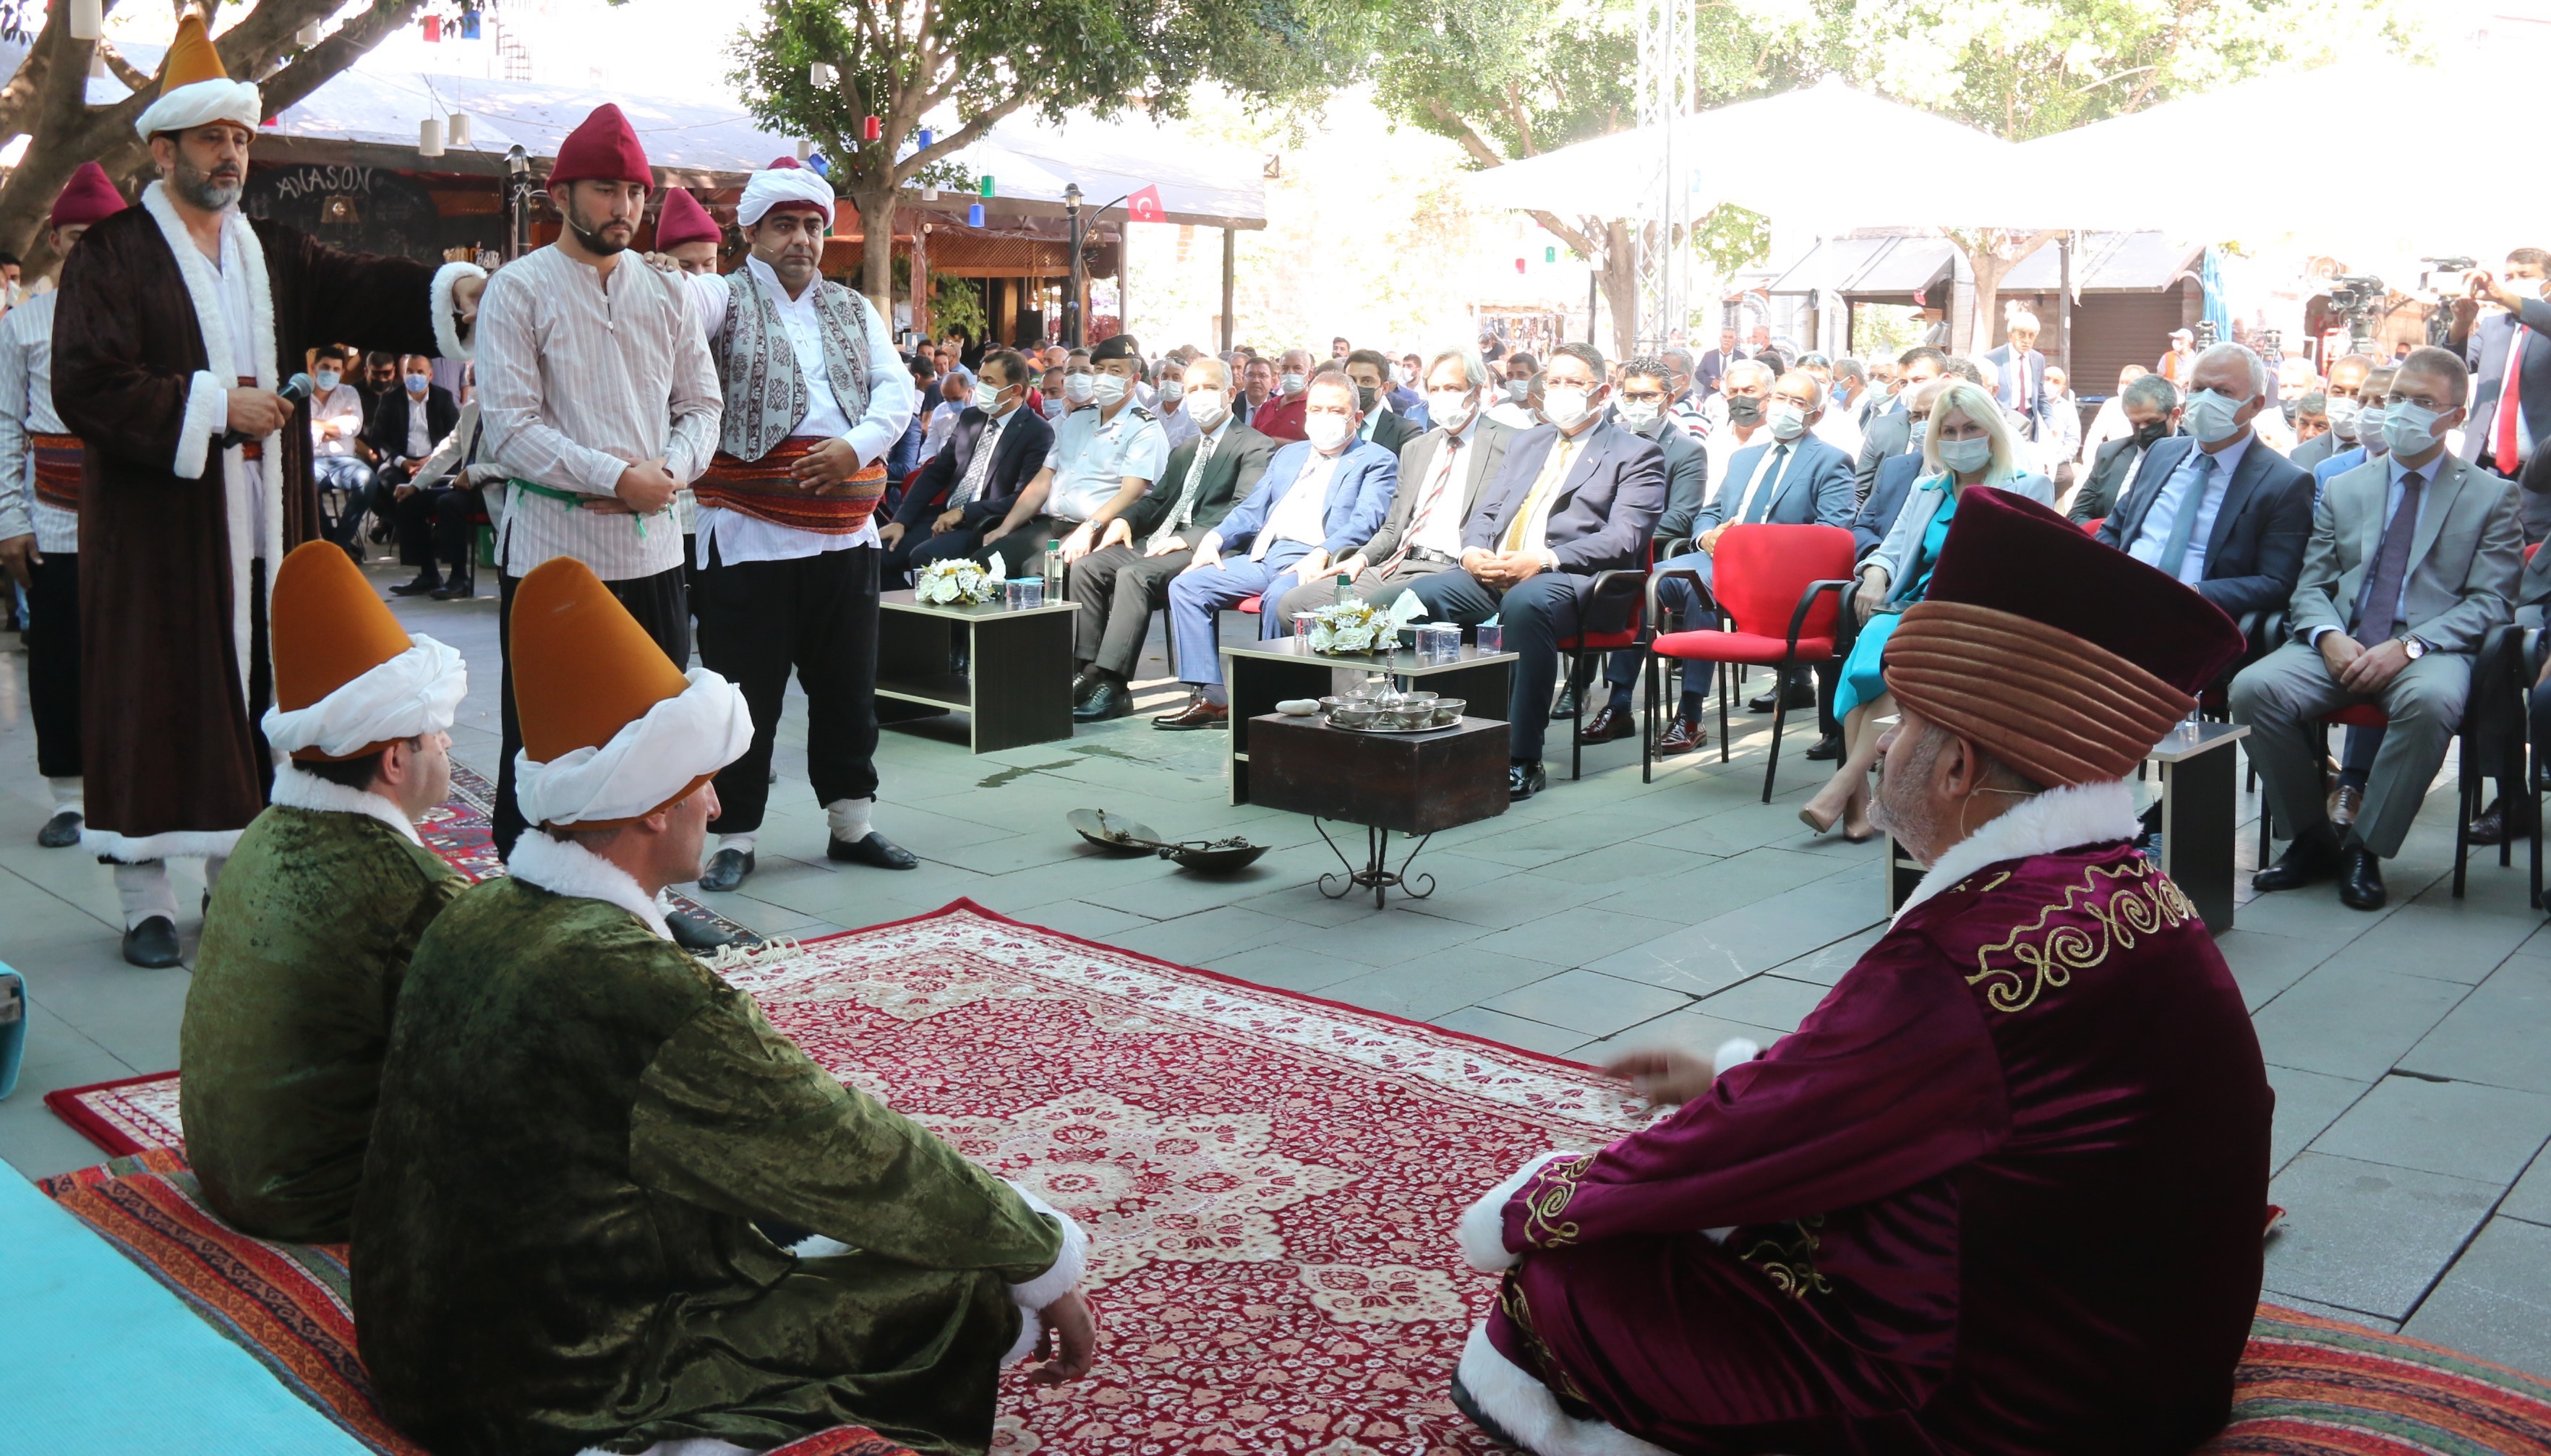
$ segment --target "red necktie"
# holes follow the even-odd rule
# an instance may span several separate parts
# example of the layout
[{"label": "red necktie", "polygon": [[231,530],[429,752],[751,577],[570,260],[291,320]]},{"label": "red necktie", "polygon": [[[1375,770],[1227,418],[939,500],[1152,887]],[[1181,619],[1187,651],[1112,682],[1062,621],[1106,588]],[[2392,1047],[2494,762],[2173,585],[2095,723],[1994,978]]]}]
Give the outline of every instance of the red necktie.
[{"label": "red necktie", "polygon": [[2517,443],[2521,362],[2530,331],[2518,324],[2509,342],[2507,361],[2494,430],[2495,437],[2494,464],[2500,474],[2511,477],[2517,475],[2520,464]]}]

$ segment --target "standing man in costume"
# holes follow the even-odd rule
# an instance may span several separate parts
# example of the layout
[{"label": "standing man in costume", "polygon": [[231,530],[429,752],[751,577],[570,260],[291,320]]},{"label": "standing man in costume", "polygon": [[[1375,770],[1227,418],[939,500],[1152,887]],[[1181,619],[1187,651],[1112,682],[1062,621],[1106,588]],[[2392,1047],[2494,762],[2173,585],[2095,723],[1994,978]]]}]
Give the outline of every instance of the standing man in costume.
[{"label": "standing man in costume", "polygon": [[917,394],[885,321],[859,293],[816,276],[836,206],[830,181],[784,156],[750,177],[736,213],[751,252],[737,272],[689,277],[702,330],[711,343],[724,400],[716,454],[697,483],[697,610],[702,662],[738,684],[752,710],[755,731],[750,749],[719,776],[719,846],[700,882],[704,890],[733,891],[752,870],[768,794],[771,753],[792,666],[808,696],[808,773],[828,820],[828,859],[899,870],[916,868],[917,858],[869,826],[876,792],[874,684],[881,553],[873,513],[886,485],[885,457],[913,417]]},{"label": "standing man in costume", "polygon": [[262,720],[266,738],[279,755],[270,806],[247,828],[212,900],[180,1029],[180,1090],[187,1155],[211,1206],[227,1222],[257,1237],[295,1242],[344,1242],[349,1232],[397,998],[418,938],[467,883],[424,845],[413,824],[445,802],[450,789],[449,730],[467,684],[459,654],[432,637],[409,636],[341,548],[315,540],[297,547],[278,570],[273,600],[275,705]]},{"label": "standing man in costume", "polygon": [[[555,558],[520,584],[516,638],[525,751],[517,793],[531,821],[505,876],[476,886],[427,930],[402,991],[355,1222],[352,1268],[356,1328],[387,1417],[435,1452],[560,1451],[704,1439],[762,1450],[843,1423],[929,1451],[983,1452],[992,1437],[997,1370],[1056,1332],[1061,1352],[1031,1378],[1067,1381],[1088,1370],[1095,1336],[1077,1293],[1087,1245],[1079,1227],[823,1069],[766,1021],[755,1001],[670,944],[657,895],[697,876],[718,798],[710,779],[748,750],[756,728],[741,693],[705,667],[679,672],[591,571]],[[815,1230],[789,1251],[763,1234],[773,1222]]]},{"label": "standing man in costume", "polygon": [[[78,844],[83,825],[78,572],[78,515],[83,445],[63,425],[52,403],[52,335],[60,290],[38,293],[0,320],[0,569],[29,595],[29,693],[41,772],[51,790],[54,811],[38,834],[39,845],[55,848]],[[127,207],[98,163],[84,162],[50,211],[48,243],[57,257],[65,256],[90,227]]]},{"label": "standing man in costume", "polygon": [[1536,1453],[1802,1451],[2155,1453],[2192,1451],[2223,1423],[2261,1287],[2272,1095],[2241,992],[2186,895],[2130,844],[2139,829],[2129,775],[2243,644],[2235,625],[2193,590],[2010,493],[1980,489],[1963,497],[1923,601],[1904,611],[1884,669],[1902,719],[1888,734],[1878,819],[1929,869],[1888,928],[1793,1033],[1760,1056],[1740,1042],[1713,1056],[1634,1052],[1608,1069],[1678,1113],[1597,1152],[1545,1154],[1480,1201],[1459,1222],[1465,1257],[1505,1284],[1463,1355],[1453,1395],[1478,1421]]},{"label": "standing man in costume", "polygon": [[[683,281],[626,255],[654,178],[634,131],[616,105],[597,107],[561,144],[548,190],[564,223],[559,239],[504,267],[488,287],[477,378],[483,451],[506,475],[507,500],[497,540],[501,632],[510,643],[514,588],[534,567],[561,555],[584,562],[676,664],[691,657],[691,629],[674,496],[704,469],[719,437],[719,382]],[[510,650],[501,689],[502,755],[492,836],[508,856],[525,824],[514,790],[522,739]]]},{"label": "standing man in costume", "polygon": [[227,79],[199,15],[185,17],[168,51],[159,95],[136,123],[164,178],[146,189],[141,206],[98,222],[65,261],[54,330],[55,404],[65,425],[85,442],[80,499],[81,691],[87,849],[116,864],[128,962],[153,967],[177,964],[176,904],[164,860],[205,857],[208,884],[263,802],[273,765],[256,724],[270,697],[265,645],[269,572],[318,527],[307,408],[278,395],[285,360],[300,360],[313,345],[350,338],[408,352],[459,356],[486,275],[474,265],[342,254],[285,225],[246,219],[237,208],[261,108],[255,85]]},{"label": "standing man in costume", "polygon": [[695,275],[715,274],[724,234],[718,224],[688,191],[678,187],[666,189],[655,231],[656,250],[671,257],[683,273]]}]

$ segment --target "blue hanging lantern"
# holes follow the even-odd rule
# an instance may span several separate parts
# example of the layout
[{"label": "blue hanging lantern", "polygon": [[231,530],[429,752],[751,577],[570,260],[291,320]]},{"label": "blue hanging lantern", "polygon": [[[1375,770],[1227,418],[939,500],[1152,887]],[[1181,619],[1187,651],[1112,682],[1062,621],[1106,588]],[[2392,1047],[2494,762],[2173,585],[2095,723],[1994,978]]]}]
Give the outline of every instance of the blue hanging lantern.
[{"label": "blue hanging lantern", "polygon": [[481,37],[481,22],[479,14],[474,11],[463,12],[459,22],[460,39],[468,41],[478,41]]},{"label": "blue hanging lantern", "polygon": [[929,128],[923,128],[918,131],[917,142],[918,148],[926,151],[934,143],[934,131]]},{"label": "blue hanging lantern", "polygon": [[969,226],[978,229],[984,227],[984,210],[981,203],[969,204],[968,221]]},{"label": "blue hanging lantern", "polygon": [[814,151],[809,154],[804,164],[820,176],[829,176],[830,164],[821,151]]}]

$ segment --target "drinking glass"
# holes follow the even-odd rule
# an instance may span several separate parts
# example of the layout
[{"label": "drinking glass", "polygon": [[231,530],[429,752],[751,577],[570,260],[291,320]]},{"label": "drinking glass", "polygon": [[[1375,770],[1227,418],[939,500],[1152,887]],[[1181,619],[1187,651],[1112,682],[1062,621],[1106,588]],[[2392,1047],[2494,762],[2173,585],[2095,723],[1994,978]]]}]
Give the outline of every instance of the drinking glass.
[{"label": "drinking glass", "polygon": [[1494,624],[1482,624],[1476,629],[1476,644],[1481,653],[1492,653],[1501,651],[1502,645],[1501,626]]},{"label": "drinking glass", "polygon": [[1045,605],[1046,581],[1040,577],[1025,578],[1020,584],[1023,589],[1018,605],[1024,608],[1039,608]]}]

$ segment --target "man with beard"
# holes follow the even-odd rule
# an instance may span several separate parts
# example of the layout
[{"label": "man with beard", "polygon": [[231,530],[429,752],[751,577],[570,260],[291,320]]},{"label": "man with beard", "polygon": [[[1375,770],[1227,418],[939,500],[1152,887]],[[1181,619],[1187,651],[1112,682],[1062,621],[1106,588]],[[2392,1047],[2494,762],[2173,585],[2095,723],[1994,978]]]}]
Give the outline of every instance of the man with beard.
[{"label": "man with beard", "polygon": [[[638,139],[618,107],[605,103],[562,142],[548,190],[564,223],[560,239],[506,266],[488,288],[477,381],[485,453],[506,472],[509,496],[497,538],[501,633],[510,642],[514,588],[534,567],[562,555],[587,564],[674,663],[690,660],[691,631],[673,496],[703,471],[718,440],[721,406],[718,376],[684,281],[622,255],[633,238],[654,178]],[[492,837],[507,854],[525,827],[514,786],[522,743],[510,651],[501,687],[502,756]]]},{"label": "man with beard", "polygon": [[1964,494],[1922,601],[1904,611],[1884,666],[1902,721],[1887,733],[1878,819],[1928,870],[1887,930],[1798,1028],[1765,1053],[1735,1041],[1713,1055],[1632,1051],[1607,1069],[1675,1114],[1594,1153],[1546,1153],[1475,1204],[1458,1224],[1464,1256],[1505,1283],[1459,1363],[1452,1397],[1486,1429],[1542,1456],[1565,1452],[1899,1451],[2162,1453],[2193,1450],[2223,1422],[2261,1287],[2272,1095],[2241,992],[2187,896],[2129,843],[2138,827],[2129,776],[2243,644],[2235,625],[2194,591],[2016,495],[1987,488]]},{"label": "man with beard", "polygon": [[80,599],[85,847],[116,864],[129,963],[161,968],[179,960],[167,857],[205,857],[208,883],[264,802],[273,762],[256,725],[271,695],[265,620],[271,570],[318,527],[307,409],[277,394],[285,366],[321,343],[352,338],[413,353],[459,354],[485,276],[475,265],[342,254],[288,226],[244,218],[237,206],[262,109],[255,85],[227,79],[199,15],[188,15],[165,58],[160,94],[136,122],[165,179],[146,189],[141,206],[98,222],[65,262],[53,340],[55,400],[65,426],[82,439]]}]

